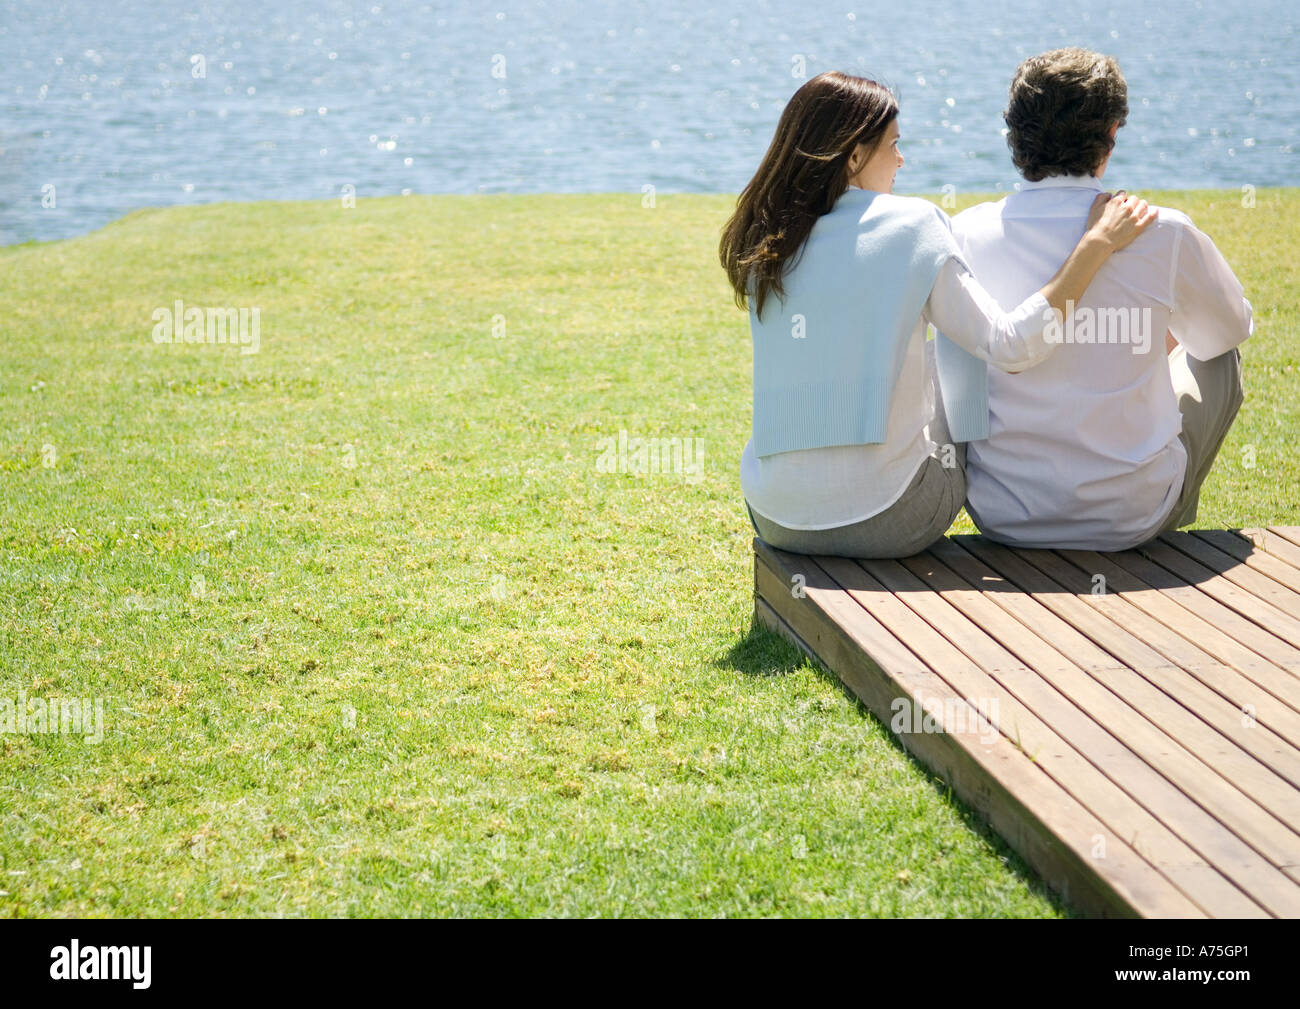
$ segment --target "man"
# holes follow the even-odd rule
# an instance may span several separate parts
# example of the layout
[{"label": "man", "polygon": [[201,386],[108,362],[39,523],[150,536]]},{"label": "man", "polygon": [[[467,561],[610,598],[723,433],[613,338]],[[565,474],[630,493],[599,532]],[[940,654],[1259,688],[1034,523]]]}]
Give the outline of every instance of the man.
[{"label": "man", "polygon": [[[989,368],[990,437],[967,445],[968,511],[985,536],[1015,546],[1123,550],[1195,520],[1199,491],[1243,399],[1238,346],[1253,332],[1251,309],[1233,272],[1211,241],[1181,212],[1159,207],[1157,222],[1103,266],[1075,311],[1048,329],[1059,345],[1044,363],[1017,375]],[[954,231],[975,275],[1006,310],[1015,306],[1050,278],[1080,236],[1128,109],[1126,84],[1113,58],[1073,47],[1027,59],[1015,74],[1005,115],[1013,160],[1026,182],[1000,203],[979,205],[954,217]]]}]

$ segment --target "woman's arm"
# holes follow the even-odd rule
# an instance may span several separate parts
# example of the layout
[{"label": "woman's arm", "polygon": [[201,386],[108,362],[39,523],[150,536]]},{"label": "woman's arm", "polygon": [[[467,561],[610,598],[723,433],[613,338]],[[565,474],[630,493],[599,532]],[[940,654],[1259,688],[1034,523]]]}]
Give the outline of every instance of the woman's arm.
[{"label": "woman's arm", "polygon": [[950,257],[943,265],[932,289],[924,311],[925,318],[947,337],[973,355],[1004,371],[1015,372],[1034,366],[1048,357],[1055,347],[1043,338],[1048,303],[1040,290],[1011,311],[1005,312],[960,260]]},{"label": "woman's arm", "polygon": [[1128,244],[1156,220],[1156,211],[1135,197],[1118,195],[1112,198],[1103,193],[1093,203],[1084,235],[1060,269],[1045,286],[1010,312],[1004,312],[959,260],[949,259],[941,270],[926,305],[925,315],[943,334],[964,349],[1004,371],[1015,372],[1041,363],[1055,347],[1042,338],[1053,309],[1058,320],[1064,317],[1069,302],[1079,302],[1101,265],[1116,251]]}]

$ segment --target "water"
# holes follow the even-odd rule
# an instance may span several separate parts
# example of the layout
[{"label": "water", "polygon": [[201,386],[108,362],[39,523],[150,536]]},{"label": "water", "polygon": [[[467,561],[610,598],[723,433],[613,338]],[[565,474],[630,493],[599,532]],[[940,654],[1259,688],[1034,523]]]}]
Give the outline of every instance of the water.
[{"label": "water", "polygon": [[620,2],[371,3],[227,0],[185,14],[176,4],[7,2],[0,16],[0,244],[84,234],[140,206],[235,200],[338,198],[349,184],[359,197],[415,192],[659,191],[736,192],[749,180],[787,98],[805,77],[831,68],[872,76],[894,86],[902,99],[905,166],[896,183],[899,192],[1006,191],[1016,180],[1001,131],[1007,84],[1021,58],[1070,43],[1116,55],[1129,83],[1131,112],[1106,179],[1133,189],[1297,185],[1300,67],[1295,0],[1261,0],[1242,10],[1211,2],[1124,3],[1042,0],[992,5],[986,0],[910,0],[887,12],[849,0],[833,5],[753,0],[725,7],[687,0]]}]

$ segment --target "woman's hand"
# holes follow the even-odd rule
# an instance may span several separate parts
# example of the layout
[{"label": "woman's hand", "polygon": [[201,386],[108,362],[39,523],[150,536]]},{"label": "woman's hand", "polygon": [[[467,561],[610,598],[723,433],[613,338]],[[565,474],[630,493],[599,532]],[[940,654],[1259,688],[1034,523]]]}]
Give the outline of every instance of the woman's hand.
[{"label": "woman's hand", "polygon": [[1155,221],[1158,215],[1156,208],[1150,207],[1145,201],[1122,190],[1114,194],[1102,193],[1097,196],[1090,209],[1085,237],[1091,237],[1101,242],[1112,252],[1124,248]]}]

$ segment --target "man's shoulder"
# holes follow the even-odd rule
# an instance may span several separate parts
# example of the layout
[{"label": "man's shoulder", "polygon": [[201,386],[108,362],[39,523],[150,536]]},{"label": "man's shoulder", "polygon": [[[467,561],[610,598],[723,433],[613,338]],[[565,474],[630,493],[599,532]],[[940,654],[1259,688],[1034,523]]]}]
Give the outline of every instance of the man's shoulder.
[{"label": "man's shoulder", "polygon": [[[1148,230],[1168,237],[1173,249],[1181,248],[1188,242],[1206,248],[1214,248],[1214,242],[1209,236],[1199,230],[1191,218],[1184,211],[1157,205],[1157,220],[1155,226]],[[1138,242],[1147,236],[1139,236]]]},{"label": "man's shoulder", "polygon": [[953,216],[952,223],[954,231],[959,233],[973,231],[995,222],[1001,217],[1006,205],[1006,197],[1004,199],[976,204],[964,210]]},{"label": "man's shoulder", "polygon": [[1194,227],[1192,220],[1185,212],[1165,206],[1153,205],[1157,213],[1157,223],[1180,228],[1190,228]]},{"label": "man's shoulder", "polygon": [[1157,218],[1153,226],[1134,240],[1131,248],[1139,255],[1164,259],[1176,258],[1178,250],[1187,232],[1196,232],[1195,226],[1187,214],[1177,209],[1157,205],[1153,205],[1157,213]]}]

